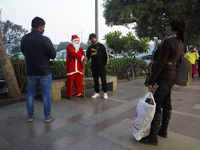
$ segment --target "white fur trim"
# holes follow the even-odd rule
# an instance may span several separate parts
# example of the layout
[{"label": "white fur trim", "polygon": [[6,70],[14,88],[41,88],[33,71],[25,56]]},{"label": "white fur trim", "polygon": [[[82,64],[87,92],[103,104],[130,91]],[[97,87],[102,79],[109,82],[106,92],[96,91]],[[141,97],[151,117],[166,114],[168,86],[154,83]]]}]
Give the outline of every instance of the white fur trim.
[{"label": "white fur trim", "polygon": [[82,62],[85,56],[83,55],[81,59]]},{"label": "white fur trim", "polygon": [[78,72],[77,65],[77,59],[75,59],[75,72]]},{"label": "white fur trim", "polygon": [[84,74],[82,72],[78,71],[76,72],[67,73],[66,75],[71,75],[77,73]]},{"label": "white fur trim", "polygon": [[76,38],[72,40],[72,45],[74,41],[75,40],[79,40],[80,42],[80,39],[78,38]]}]

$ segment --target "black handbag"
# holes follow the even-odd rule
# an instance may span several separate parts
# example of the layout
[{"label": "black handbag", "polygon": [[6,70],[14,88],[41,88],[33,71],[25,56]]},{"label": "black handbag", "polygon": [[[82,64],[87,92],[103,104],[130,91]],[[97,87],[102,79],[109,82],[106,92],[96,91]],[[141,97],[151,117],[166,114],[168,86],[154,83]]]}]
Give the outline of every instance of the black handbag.
[{"label": "black handbag", "polygon": [[177,85],[184,86],[190,85],[190,84],[192,80],[192,66],[189,60],[182,56],[181,56],[176,65],[176,75],[175,82],[173,82]]}]

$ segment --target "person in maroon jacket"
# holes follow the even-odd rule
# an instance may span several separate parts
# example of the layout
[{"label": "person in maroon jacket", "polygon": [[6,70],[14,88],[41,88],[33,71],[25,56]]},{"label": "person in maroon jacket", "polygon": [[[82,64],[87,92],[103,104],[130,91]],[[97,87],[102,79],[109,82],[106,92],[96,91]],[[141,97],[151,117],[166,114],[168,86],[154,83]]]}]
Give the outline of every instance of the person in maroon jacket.
[{"label": "person in maroon jacket", "polygon": [[[140,142],[144,143],[153,144],[155,145],[158,144],[157,134],[163,137],[167,137],[167,129],[170,119],[172,109],[171,102],[171,90],[174,84],[174,80],[176,76],[176,64],[180,57],[184,55],[183,47],[183,43],[186,30],[187,27],[185,21],[181,20],[171,20],[166,28],[166,32],[167,36],[161,43],[161,44],[154,54],[153,56],[154,62],[152,66],[152,72],[149,79],[148,88],[151,92],[155,91],[154,96],[154,97],[156,104],[156,111],[153,119],[151,124],[150,133],[149,135],[141,139]],[[159,128],[161,120],[161,114],[162,114],[162,124],[160,128]],[[158,87],[156,90],[154,87],[155,83],[156,85],[157,83]],[[162,113],[161,112],[161,108],[163,110]]]},{"label": "person in maroon jacket", "polygon": [[80,40],[78,36],[76,35],[72,35],[71,42],[72,40],[72,44],[69,44],[66,49],[67,53],[66,63],[66,67],[67,83],[66,87],[67,89],[67,99],[71,99],[69,98],[72,97],[73,94],[72,89],[73,83],[75,80],[75,86],[76,90],[75,92],[75,96],[80,97],[82,97],[82,77],[84,64],[86,63],[87,59],[83,50],[81,46],[80,48]]}]

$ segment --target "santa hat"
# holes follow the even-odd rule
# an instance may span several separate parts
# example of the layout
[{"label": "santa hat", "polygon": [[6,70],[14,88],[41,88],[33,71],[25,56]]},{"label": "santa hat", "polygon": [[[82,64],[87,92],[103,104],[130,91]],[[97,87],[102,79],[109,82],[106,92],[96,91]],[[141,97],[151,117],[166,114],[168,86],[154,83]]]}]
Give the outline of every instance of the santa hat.
[{"label": "santa hat", "polygon": [[75,39],[81,39],[76,35],[72,35],[71,41],[73,41]]}]

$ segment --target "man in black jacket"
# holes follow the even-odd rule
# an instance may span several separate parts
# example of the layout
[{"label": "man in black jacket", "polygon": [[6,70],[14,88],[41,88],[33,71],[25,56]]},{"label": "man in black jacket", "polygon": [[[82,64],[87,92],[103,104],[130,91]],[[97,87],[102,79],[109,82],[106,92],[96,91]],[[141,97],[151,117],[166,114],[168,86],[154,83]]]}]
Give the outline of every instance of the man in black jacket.
[{"label": "man in black jacket", "polygon": [[45,26],[45,22],[42,18],[36,17],[32,20],[32,29],[31,33],[28,34],[23,37],[21,41],[21,50],[25,57],[28,86],[28,91],[26,99],[26,105],[28,113],[27,122],[32,122],[34,119],[34,101],[35,95],[38,85],[40,85],[42,94],[44,110],[44,114],[45,118],[44,122],[47,123],[52,121],[56,118],[51,114],[51,96],[50,91],[52,79],[51,73],[50,62],[50,58],[53,59],[55,58],[56,54],[55,50],[51,41],[49,38],[42,35],[44,31]]},{"label": "man in black jacket", "polygon": [[100,43],[97,42],[96,35],[92,33],[91,35],[90,33],[89,40],[90,40],[92,44],[87,50],[87,53],[88,61],[91,57],[92,61],[91,66],[92,74],[94,79],[94,83],[95,91],[96,93],[91,97],[94,98],[100,97],[99,90],[99,76],[101,77],[102,87],[102,89],[104,93],[103,97],[104,99],[108,99],[107,91],[106,78],[106,70],[105,66],[108,64],[109,58],[108,53],[104,45]]}]

